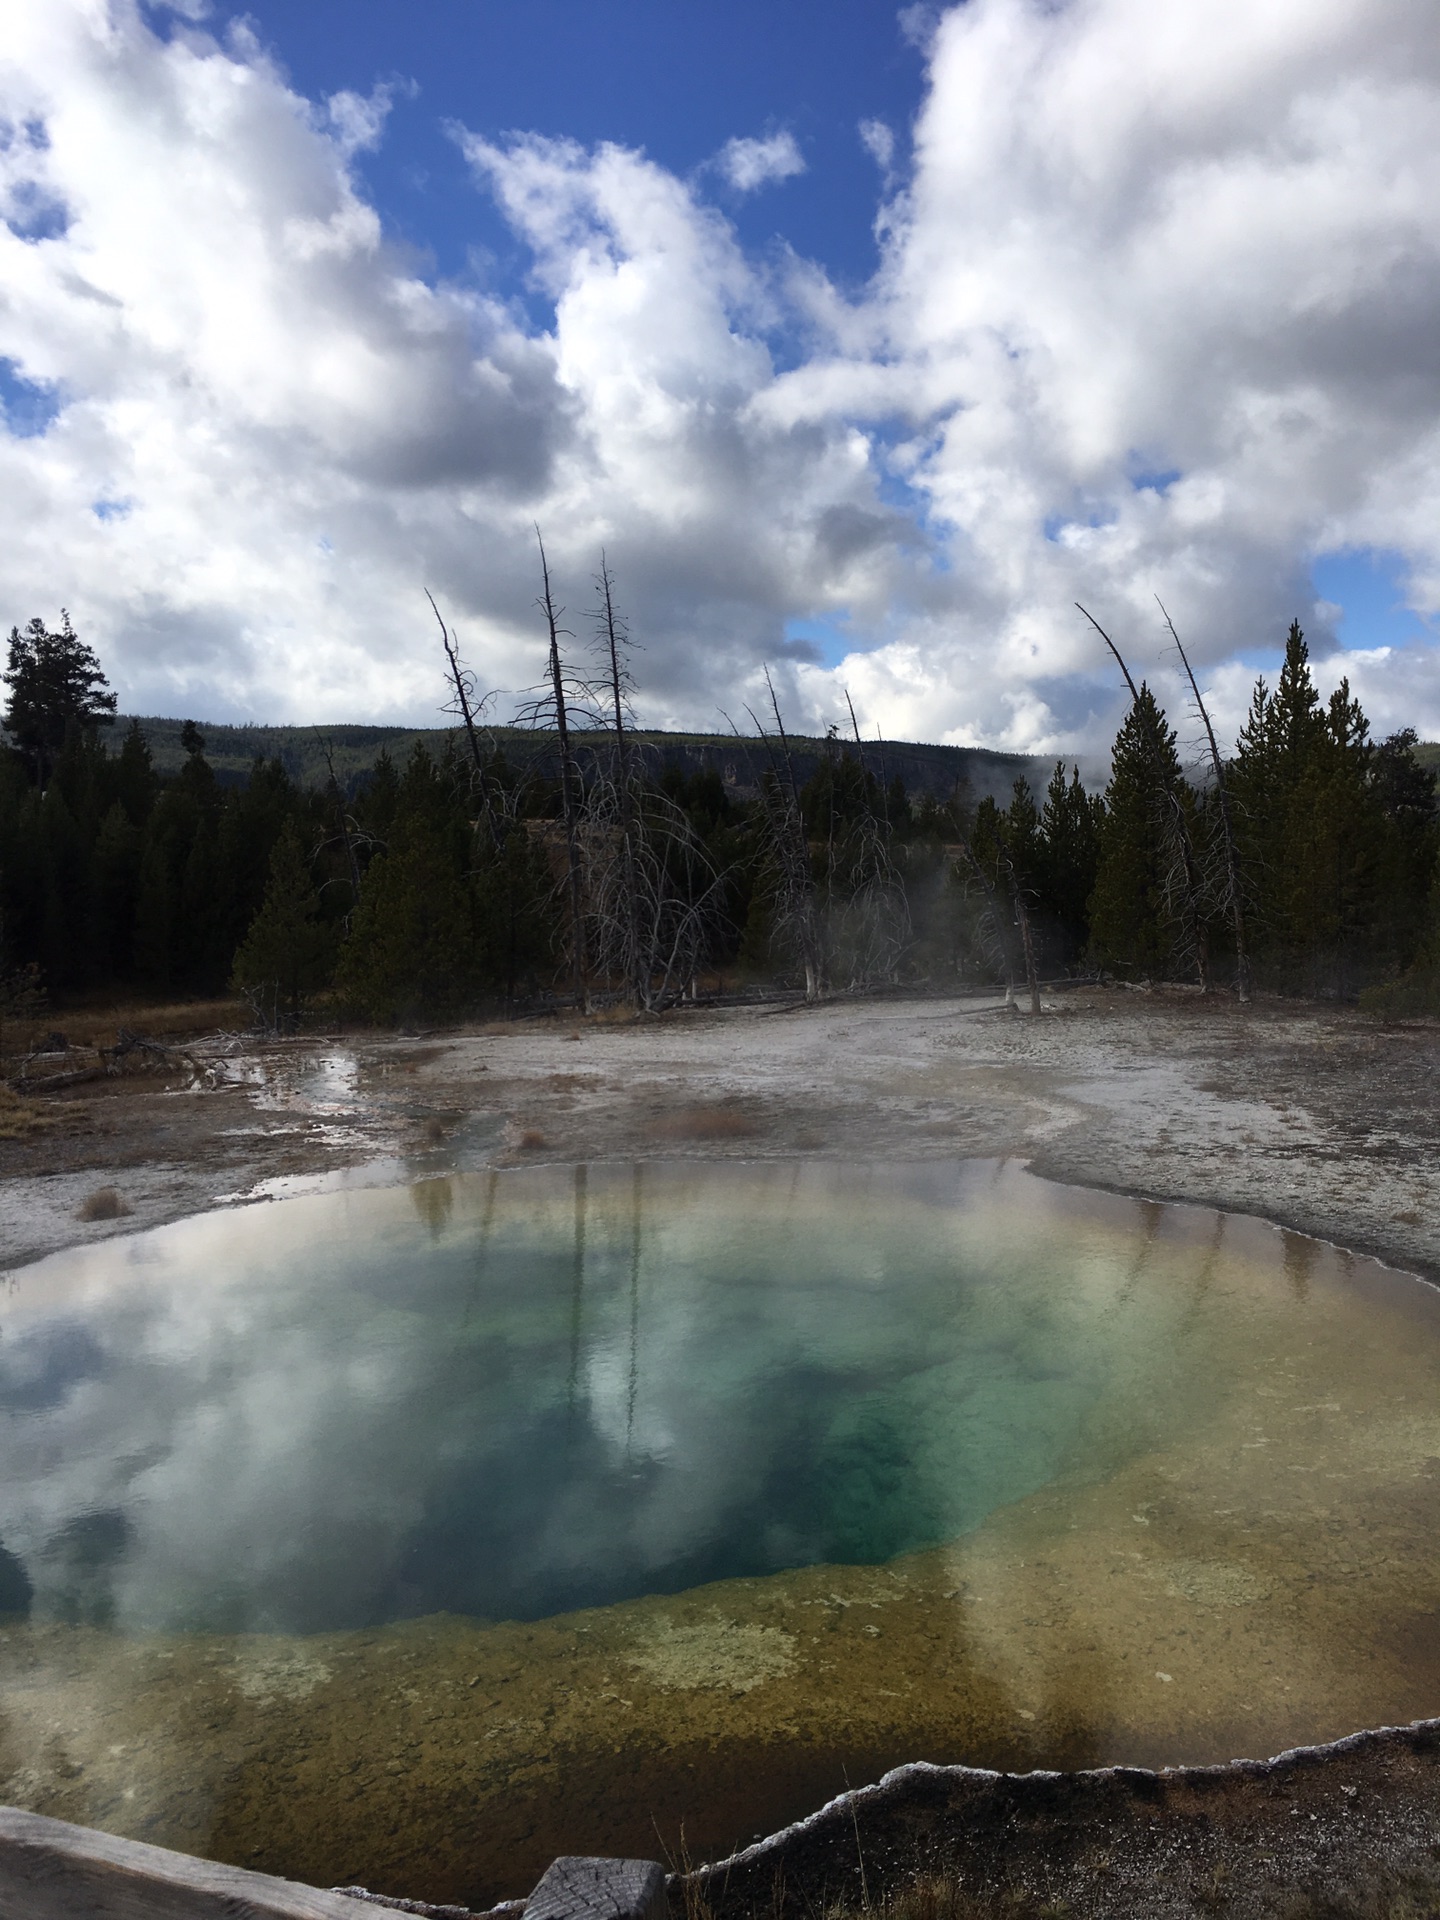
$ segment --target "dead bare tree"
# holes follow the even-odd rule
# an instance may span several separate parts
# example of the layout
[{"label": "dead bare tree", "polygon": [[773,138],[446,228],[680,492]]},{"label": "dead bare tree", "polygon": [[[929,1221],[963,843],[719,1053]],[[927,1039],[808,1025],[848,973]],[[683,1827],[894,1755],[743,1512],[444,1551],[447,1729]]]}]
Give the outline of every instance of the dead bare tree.
[{"label": "dead bare tree", "polygon": [[494,852],[502,857],[514,808],[506,806],[504,792],[492,778],[493,744],[488,738],[482,746],[481,728],[499,693],[495,689],[480,695],[476,676],[461,658],[457,640],[447,626],[429,590],[425,592],[439,626],[452,693],[443,710],[459,718],[464,729],[471,763],[471,781]]},{"label": "dead bare tree", "polygon": [[570,672],[562,656],[560,639],[575,637],[559,624],[565,609],[556,606],[543,539],[538,525],[535,529],[542,573],[542,591],[536,600],[545,618],[548,640],[546,684],[519,709],[517,724],[555,730],[559,759],[559,779],[565,847],[571,982],[576,1007],[588,1009],[588,957],[586,945],[584,867],[581,831],[583,785],[573,749],[570,727],[570,706],[586,702],[590,689]]},{"label": "dead bare tree", "polygon": [[1243,1005],[1251,1000],[1251,981],[1235,835],[1223,763],[1211,720],[1186,653],[1170,616],[1157,595],[1157,601],[1184,668],[1195,705],[1206,735],[1214,779],[1225,875],[1223,886],[1222,905],[1229,911],[1236,950],[1238,998]]},{"label": "dead bare tree", "polygon": [[431,593],[426,588],[426,595],[439,627],[447,664],[447,674],[453,690],[444,710],[460,719],[465,731],[473,768],[477,776],[483,779],[485,767],[477,726],[496,697],[494,691],[478,696],[478,684],[473,673],[462,661],[456,640],[448,628]]},{"label": "dead bare tree", "polygon": [[432,595],[426,592],[440,630],[452,695],[443,710],[461,720],[469,753],[471,790],[479,806],[479,818],[471,822],[476,835],[485,838],[486,850],[478,856],[495,874],[504,932],[506,999],[513,1002],[517,989],[522,922],[526,911],[527,880],[512,857],[526,799],[527,780],[510,777],[487,724],[489,712],[499,695],[495,689],[480,695],[476,678],[461,656],[457,639],[441,615]]},{"label": "dead bare tree", "polygon": [[[603,548],[597,584],[600,600],[595,624],[609,691],[615,738],[614,795],[619,838],[621,895],[618,918],[623,933],[620,971],[634,1006],[647,1008],[654,967],[642,931],[647,918],[654,927],[655,916],[642,914],[640,852],[636,844],[639,821],[627,725],[629,700],[633,684],[628,662],[629,632],[615,607],[613,578]],[[606,912],[607,947],[612,946],[615,914]]]},{"label": "dead bare tree", "polygon": [[613,576],[603,551],[597,586],[596,649],[601,658],[605,717],[613,725],[614,750],[609,767],[593,766],[585,796],[582,837],[589,954],[593,975],[623,981],[627,998],[640,1010],[653,1011],[694,982],[719,917],[723,884],[683,808],[647,784],[632,741],[630,635],[615,601]]},{"label": "dead bare tree", "polygon": [[583,839],[589,951],[594,980],[622,980],[627,998],[641,1011],[653,1012],[691,989],[721,917],[724,877],[715,869],[683,809],[657,790],[626,793],[612,774],[595,772],[587,789]]}]

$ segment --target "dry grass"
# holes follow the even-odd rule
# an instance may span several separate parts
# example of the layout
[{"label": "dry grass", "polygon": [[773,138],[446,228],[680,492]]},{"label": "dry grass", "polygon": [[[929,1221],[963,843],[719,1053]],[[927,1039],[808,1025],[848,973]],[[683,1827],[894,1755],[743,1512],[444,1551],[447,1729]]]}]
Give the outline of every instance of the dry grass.
[{"label": "dry grass", "polygon": [[172,1038],[176,1036],[247,1029],[251,1021],[250,1009],[243,1000],[229,998],[149,1004],[140,1001],[51,1009],[42,1018],[5,1030],[6,1054],[22,1055],[51,1032],[63,1032],[72,1048],[113,1047],[121,1027],[151,1038]]},{"label": "dry grass", "polygon": [[[769,1920],[780,1920],[783,1913],[804,1911],[816,1920],[1061,1920],[1068,1912],[1066,1903],[1014,1888],[991,1891],[970,1891],[958,1876],[936,1874],[922,1877],[890,1896],[856,1905],[786,1900],[782,1885],[776,1885]],[[682,1883],[685,1920],[715,1920],[711,1904],[690,1884]]]},{"label": "dry grass", "polygon": [[[778,1882],[767,1920],[804,1913],[811,1920],[1081,1920],[1103,1915],[1106,1920],[1142,1920],[1148,1909],[1144,1889],[1133,1886],[1097,1896],[1093,1884],[1070,1888],[1072,1899],[1057,1891],[1044,1893],[1017,1885],[969,1889],[960,1876],[941,1873],[921,1877],[884,1897],[851,1904],[788,1898]],[[1241,1858],[1231,1866],[1220,1866],[1189,1896],[1197,1912],[1225,1912],[1234,1904],[1247,1913],[1263,1912],[1277,1920],[1436,1920],[1440,1914],[1440,1880],[1433,1871],[1375,1869],[1355,1875],[1335,1874],[1328,1885],[1276,1893],[1268,1888],[1257,1907],[1249,1860]],[[715,1920],[713,1906],[697,1888],[681,1881],[685,1920]],[[678,1868],[685,1873],[691,1864],[684,1858]]]},{"label": "dry grass", "polygon": [[1440,1911],[1440,1881],[1433,1872],[1398,1872],[1384,1870],[1346,1886],[1343,1880],[1322,1890],[1297,1895],[1280,1910],[1280,1920],[1433,1920]]},{"label": "dry grass", "polygon": [[85,1199],[77,1210],[76,1216],[81,1222],[91,1223],[112,1220],[130,1215],[132,1208],[115,1187],[107,1186],[96,1190]]},{"label": "dry grass", "polygon": [[0,1084],[0,1140],[19,1140],[52,1127],[60,1116],[23,1099],[10,1087]]},{"label": "dry grass", "polygon": [[586,1017],[587,1025],[612,1026],[633,1024],[638,1018],[635,1008],[626,1002],[619,1002],[594,1008]]},{"label": "dry grass", "polygon": [[681,1109],[659,1116],[648,1125],[647,1131],[652,1138],[700,1141],[721,1141],[752,1137],[761,1131],[758,1121],[742,1110],[730,1104]]}]

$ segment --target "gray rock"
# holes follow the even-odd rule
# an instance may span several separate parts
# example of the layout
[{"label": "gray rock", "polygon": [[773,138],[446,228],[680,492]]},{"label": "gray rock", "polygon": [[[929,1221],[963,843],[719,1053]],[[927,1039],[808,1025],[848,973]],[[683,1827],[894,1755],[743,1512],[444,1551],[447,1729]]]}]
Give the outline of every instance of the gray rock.
[{"label": "gray rock", "polygon": [[554,1860],[539,1882],[524,1909],[524,1920],[663,1920],[666,1914],[665,1871],[656,1861],[598,1857],[563,1856]]}]

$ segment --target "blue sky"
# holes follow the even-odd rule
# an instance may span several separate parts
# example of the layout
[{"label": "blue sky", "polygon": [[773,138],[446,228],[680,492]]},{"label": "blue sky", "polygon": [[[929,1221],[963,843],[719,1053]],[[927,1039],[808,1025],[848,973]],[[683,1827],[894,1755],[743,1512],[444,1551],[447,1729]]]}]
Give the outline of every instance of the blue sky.
[{"label": "blue sky", "polygon": [[1341,607],[1336,636],[1346,649],[1366,649],[1384,645],[1405,646],[1435,638],[1436,622],[1422,617],[1407,602],[1406,557],[1392,550],[1368,547],[1323,555],[1313,563],[1310,576],[1321,599]]},{"label": "blue sky", "polygon": [[430,719],[443,698],[424,591],[433,590],[501,708],[535,678],[534,524],[543,524],[562,596],[579,622],[604,547],[643,653],[642,713],[649,724],[702,725],[761,696],[768,663],[798,725],[845,720],[848,691],[868,731],[1056,752],[1096,750],[1112,733],[1120,697],[1074,602],[1091,607],[1174,704],[1156,594],[1173,612],[1230,728],[1298,615],[1324,682],[1348,670],[1380,733],[1409,720],[1440,736],[1440,377],[1440,47],[1429,0],[1085,0],[977,0],[904,8],[855,0],[470,0],[401,7],[358,0],[50,0],[10,10],[0,111],[0,618],[71,609],[130,708],[264,719]]},{"label": "blue sky", "polygon": [[522,288],[527,259],[503,221],[480,197],[446,125],[455,121],[491,139],[513,130],[638,147],[675,174],[691,174],[731,138],[788,129],[800,145],[809,170],[756,198],[722,197],[744,242],[762,248],[779,237],[850,286],[867,280],[878,265],[873,226],[878,168],[856,131],[867,118],[885,121],[903,141],[922,96],[923,56],[892,7],[872,0],[527,0],[431,0],[421,6],[338,0],[286,0],[232,11],[249,19],[300,90],[314,99],[345,87],[363,95],[387,80],[396,88],[385,144],[359,161],[360,174],[388,224],[432,255],[442,274],[467,273],[477,250],[492,257],[484,267],[507,292]]}]

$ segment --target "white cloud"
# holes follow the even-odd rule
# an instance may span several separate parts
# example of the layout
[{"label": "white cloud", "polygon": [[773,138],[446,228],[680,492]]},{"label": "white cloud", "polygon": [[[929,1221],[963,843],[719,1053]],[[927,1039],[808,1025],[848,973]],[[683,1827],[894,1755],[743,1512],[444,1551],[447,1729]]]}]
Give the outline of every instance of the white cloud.
[{"label": "white cloud", "polygon": [[[620,147],[456,136],[524,245],[552,315],[540,326],[471,287],[429,284],[388,238],[349,170],[351,156],[383,138],[387,91],[306,102],[243,36],[222,47],[193,27],[162,41],[129,0],[3,1],[0,356],[64,403],[47,432],[0,437],[0,568],[7,622],[68,603],[132,705],[295,718],[427,715],[440,698],[421,586],[442,596],[487,683],[517,688],[536,677],[530,523],[541,520],[573,607],[605,543],[646,653],[647,718],[708,722],[718,701],[738,704],[791,618],[834,616],[870,645],[833,675],[794,656],[786,693],[807,720],[837,710],[841,680],[889,731],[1047,749],[1100,742],[1119,703],[1074,601],[1083,600],[1166,688],[1157,589],[1218,692],[1253,677],[1226,662],[1276,646],[1292,613],[1311,614],[1308,562],[1317,551],[1369,544],[1401,553],[1420,609],[1440,604],[1440,19],[1429,0],[973,0],[929,21],[930,81],[907,176],[886,186],[881,274],[850,302],[809,262],[750,258],[703,189]],[[1349,657],[1376,724],[1440,729],[1433,649]],[[804,166],[792,135],[729,143],[717,165],[744,192]],[[1317,658],[1332,651],[1324,608],[1313,616]]]},{"label": "white cloud", "polygon": [[882,120],[875,118],[861,120],[858,129],[861,143],[884,173],[888,174],[892,167],[895,154],[895,137],[892,129]]},{"label": "white cloud", "polygon": [[[1050,747],[1087,729],[1089,701],[1070,677],[1095,670],[1093,638],[1071,609],[1078,597],[1110,621],[1147,671],[1162,649],[1152,593],[1161,590],[1202,662],[1277,643],[1290,614],[1308,608],[1307,561],[1319,549],[1372,542],[1407,554],[1425,606],[1440,597],[1440,353],[1431,319],[1440,289],[1440,19],[1424,4],[1229,0],[1156,9],[1139,0],[1087,0],[1061,9],[1028,0],[976,0],[945,15],[933,38],[930,93],[916,129],[915,177],[888,215],[890,242],[873,305],[886,316],[885,382],[877,393],[872,364],[830,366],[816,410],[894,406],[915,428],[896,456],[927,508],[953,571],[944,598],[946,629],[913,653],[915,630],[850,675],[930,687],[931,724]],[[773,401],[801,420],[814,366],[786,376]],[[1422,724],[1440,731],[1440,691],[1432,679]],[[1399,662],[1368,670],[1377,705]]]},{"label": "white cloud", "polygon": [[776,184],[806,171],[806,163],[794,137],[789,131],[783,130],[762,138],[731,138],[717,157],[717,167],[733,188],[742,193],[749,193],[768,185]]},{"label": "white cloud", "polygon": [[396,90],[392,83],[385,83],[375,87],[367,97],[344,89],[328,97],[325,103],[328,121],[340,153],[347,158],[359,152],[374,150],[380,144]]},{"label": "white cloud", "polygon": [[914,0],[913,4],[904,5],[897,11],[897,21],[903,40],[928,56],[943,13],[942,7],[931,0]]}]

